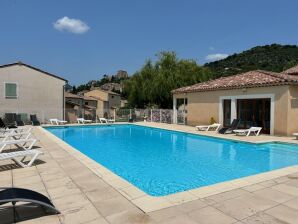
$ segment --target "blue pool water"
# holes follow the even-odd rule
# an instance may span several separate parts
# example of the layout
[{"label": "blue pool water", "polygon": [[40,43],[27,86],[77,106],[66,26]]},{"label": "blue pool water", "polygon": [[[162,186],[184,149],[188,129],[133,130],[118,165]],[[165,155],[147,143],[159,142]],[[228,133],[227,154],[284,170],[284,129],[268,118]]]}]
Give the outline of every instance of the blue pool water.
[{"label": "blue pool water", "polygon": [[162,196],[192,189],[233,179],[256,174],[280,168],[298,164],[298,145],[271,143],[257,145],[255,144],[243,143],[171,131],[134,125],[113,125],[111,126],[85,126],[60,128],[62,127],[46,128],[52,133],[102,165],[128,181],[145,192],[153,196]]}]

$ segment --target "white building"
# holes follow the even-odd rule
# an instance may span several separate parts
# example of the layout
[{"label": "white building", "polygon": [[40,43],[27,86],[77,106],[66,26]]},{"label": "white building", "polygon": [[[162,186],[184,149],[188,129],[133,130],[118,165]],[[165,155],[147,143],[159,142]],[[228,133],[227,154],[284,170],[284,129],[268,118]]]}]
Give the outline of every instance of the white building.
[{"label": "white building", "polygon": [[40,122],[46,122],[51,118],[64,119],[64,110],[65,106],[64,97],[64,87],[67,82],[65,79],[21,62],[13,63],[12,64],[0,65],[0,117],[4,117],[6,113],[12,113],[21,114],[23,119],[29,119],[30,114],[36,114]]}]

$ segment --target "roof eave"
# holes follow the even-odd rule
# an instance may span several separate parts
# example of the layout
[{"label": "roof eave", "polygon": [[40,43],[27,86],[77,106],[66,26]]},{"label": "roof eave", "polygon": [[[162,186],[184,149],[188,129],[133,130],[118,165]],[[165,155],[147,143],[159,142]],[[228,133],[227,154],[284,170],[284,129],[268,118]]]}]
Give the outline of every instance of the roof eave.
[{"label": "roof eave", "polygon": [[15,62],[17,63],[13,63],[2,65],[0,65],[0,68],[2,68],[16,65],[25,66],[32,69],[40,72],[53,77],[64,81],[67,83],[68,83],[68,80],[65,79],[56,75],[50,73],[35,67],[24,63],[22,62]]},{"label": "roof eave", "polygon": [[172,91],[172,94],[182,94],[187,93],[204,92],[211,91],[228,90],[239,89],[248,88],[265,87],[275,86],[290,85],[298,85],[298,82],[280,82],[278,83],[265,84],[259,85],[246,85],[240,86],[228,87],[210,88],[195,90],[187,90],[183,91],[175,90]]}]

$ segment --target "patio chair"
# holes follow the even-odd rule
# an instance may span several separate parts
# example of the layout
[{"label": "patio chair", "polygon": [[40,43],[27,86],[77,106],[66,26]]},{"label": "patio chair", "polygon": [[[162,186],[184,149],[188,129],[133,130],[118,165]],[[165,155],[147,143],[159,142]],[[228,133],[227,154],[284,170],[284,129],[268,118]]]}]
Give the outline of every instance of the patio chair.
[{"label": "patio chair", "polygon": [[17,114],[15,113],[5,113],[4,120],[6,125],[11,126],[15,126],[16,124],[16,120]]},{"label": "patio chair", "polygon": [[233,133],[233,130],[237,129],[240,123],[240,119],[234,119],[231,125],[229,126],[231,127],[227,127],[221,128],[218,132],[218,133],[223,134],[229,134]]},{"label": "patio chair", "polygon": [[37,118],[36,114],[30,114],[30,119],[33,126],[39,126],[40,124],[39,120]]},{"label": "patio chair", "polygon": [[9,146],[16,145],[23,149],[27,151],[27,150],[31,150],[33,146],[34,146],[37,141],[37,140],[32,138],[30,139],[25,139],[11,140],[0,142],[0,153],[2,153],[2,152],[5,148]]},{"label": "patio chair", "polygon": [[24,126],[25,124],[23,120],[22,119],[21,114],[17,114],[19,115],[16,115],[16,120],[15,121],[17,126]]},{"label": "patio chair", "polygon": [[[8,160],[12,160],[16,163],[23,167],[23,168],[28,167],[29,167],[32,165],[39,155],[43,154],[41,151],[37,150],[27,150],[25,151],[17,151],[5,153],[0,153],[0,161]],[[23,162],[26,157],[31,157],[31,159],[27,164]],[[21,159],[18,158],[22,157],[21,158]]]},{"label": "patio chair", "polygon": [[58,125],[67,123],[67,121],[61,120],[54,118],[56,119],[49,119],[51,124],[54,125]]},{"label": "patio chair", "polygon": [[83,118],[77,118],[77,121],[79,124],[92,123],[92,120],[87,120]]},{"label": "patio chair", "polygon": [[298,141],[298,133],[293,133],[293,137],[294,135]]},{"label": "patio chair", "polygon": [[7,128],[5,124],[2,119],[1,117],[0,119],[0,128],[2,129],[6,129]]},{"label": "patio chair", "polygon": [[5,129],[17,128],[17,126],[15,125],[9,125],[5,123],[4,122],[1,117],[0,120],[0,128]]},{"label": "patio chair", "polygon": [[30,132],[26,133],[28,132],[25,132],[21,133],[23,132],[18,133],[12,132],[14,133],[5,133],[1,134],[0,132],[0,142],[6,142],[4,141],[14,140],[29,139],[31,137],[31,133]]},{"label": "patio chair", "polygon": [[197,130],[200,131],[208,131],[213,130],[218,131],[221,125],[222,124],[216,123],[214,123],[210,125],[202,125],[196,126]]},{"label": "patio chair", "polygon": [[[38,209],[38,207],[32,206],[33,205],[31,204],[40,206],[43,210],[45,214],[42,215],[49,215],[60,214],[60,213],[55,207],[48,197],[44,196],[44,195],[34,191],[28,189],[11,187],[12,188],[2,188],[0,191],[0,205],[3,205],[8,203],[12,203],[13,209],[13,223],[17,222],[22,221],[17,213],[16,204],[17,202],[21,202],[22,204],[21,206],[30,206],[30,208]],[[23,204],[24,202],[27,204]]]},{"label": "patio chair", "polygon": [[247,129],[237,129],[232,131],[237,135],[245,136],[249,136],[252,132],[253,133],[257,136],[259,136],[260,133],[262,129],[262,127],[251,127]]}]

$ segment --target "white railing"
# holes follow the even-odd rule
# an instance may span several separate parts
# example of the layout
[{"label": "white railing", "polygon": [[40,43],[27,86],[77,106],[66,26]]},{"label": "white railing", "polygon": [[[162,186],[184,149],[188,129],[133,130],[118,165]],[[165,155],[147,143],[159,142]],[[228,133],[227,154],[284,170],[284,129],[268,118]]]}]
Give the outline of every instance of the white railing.
[{"label": "white railing", "polygon": [[165,109],[117,109],[116,112],[116,118],[114,119],[121,121],[121,120],[126,121],[130,120],[137,121],[155,122],[164,123],[173,123],[173,110]]},{"label": "white railing", "polygon": [[[48,108],[47,110],[36,110],[24,109],[20,110],[6,109],[0,108],[0,117],[8,123],[13,122],[13,118],[17,115],[20,115],[21,119],[27,124],[30,124],[30,115],[34,114],[40,122],[45,124],[50,123],[49,120],[55,118],[68,121],[70,123],[76,123],[78,118],[84,118],[90,120],[94,122],[98,122],[100,118],[104,117],[105,118],[113,119],[117,122],[140,121],[152,122],[165,123],[174,123],[174,115],[173,110],[167,109],[107,109],[103,110],[89,109],[80,109],[78,106],[73,108],[65,108],[64,110],[55,108],[55,109]],[[186,116],[184,111],[177,111],[177,123],[182,124],[186,124]]]}]

